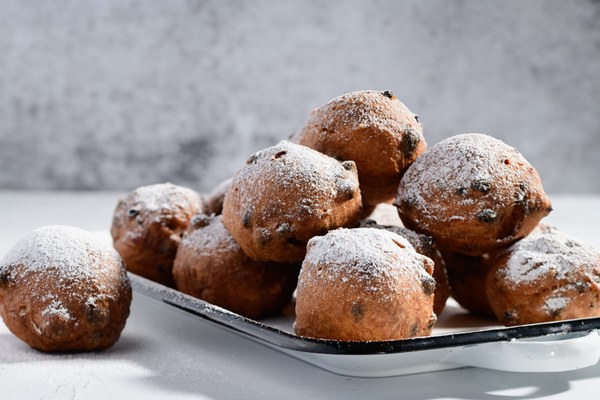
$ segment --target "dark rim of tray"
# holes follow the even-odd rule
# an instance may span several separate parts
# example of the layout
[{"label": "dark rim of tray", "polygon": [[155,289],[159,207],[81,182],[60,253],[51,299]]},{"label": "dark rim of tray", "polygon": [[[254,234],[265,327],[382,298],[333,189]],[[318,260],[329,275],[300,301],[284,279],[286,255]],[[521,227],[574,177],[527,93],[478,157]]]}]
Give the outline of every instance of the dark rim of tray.
[{"label": "dark rim of tray", "polygon": [[134,290],[139,293],[239,333],[270,345],[290,350],[314,353],[357,355],[398,353],[475,345],[484,343],[541,337],[550,335],[587,332],[600,329],[600,317],[534,324],[505,328],[495,328],[483,330],[388,341],[341,341],[301,337],[231,312],[162,285],[130,273],[130,276]]}]

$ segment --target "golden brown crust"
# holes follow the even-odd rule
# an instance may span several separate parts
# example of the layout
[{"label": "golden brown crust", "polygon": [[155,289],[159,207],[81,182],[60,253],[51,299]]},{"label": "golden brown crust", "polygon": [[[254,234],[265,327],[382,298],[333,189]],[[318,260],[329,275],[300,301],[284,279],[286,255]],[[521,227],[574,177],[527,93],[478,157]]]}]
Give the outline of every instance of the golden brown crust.
[{"label": "golden brown crust", "polygon": [[543,226],[527,237],[516,243],[504,252],[495,264],[489,274],[486,283],[486,290],[492,308],[499,320],[507,326],[587,317],[600,316],[600,252],[585,244],[560,232],[553,228]]},{"label": "golden brown crust", "polygon": [[247,317],[256,319],[266,315],[278,313],[290,302],[293,291],[295,289],[300,265],[296,265],[254,261],[246,256],[222,223],[221,216],[210,217],[200,214],[194,217],[179,247],[174,264],[173,272],[177,288],[181,291]]},{"label": "golden brown crust", "polygon": [[358,91],[339,96],[313,112],[306,124],[294,139],[299,143],[341,160],[353,160],[357,165],[364,208],[369,209],[382,202],[391,202],[394,198],[399,182],[406,169],[426,148],[423,132],[417,116],[413,113],[389,91]]},{"label": "golden brown crust", "polygon": [[0,313],[7,327],[18,337],[36,349],[48,352],[81,351],[96,350],[109,347],[117,341],[128,317],[132,294],[124,265],[114,249],[96,244],[92,235],[80,229],[62,226],[46,226],[36,230],[19,242],[0,263]]},{"label": "golden brown crust", "polygon": [[429,334],[436,320],[433,308],[434,279],[430,276],[434,264],[431,260],[415,252],[405,239],[391,232],[370,228],[337,229],[321,237],[315,237],[309,242],[307,255],[301,269],[297,290],[295,332],[302,336],[340,340],[364,341],[369,340],[392,340]]},{"label": "golden brown crust", "polygon": [[395,204],[405,227],[432,236],[439,245],[450,251],[476,256],[502,249],[531,232],[542,218],[551,211],[551,204],[543,189],[539,175],[518,151],[498,140],[482,134],[465,134],[451,137],[433,146],[409,167],[400,184]]},{"label": "golden brown crust", "polygon": [[174,282],[172,274],[172,266],[181,237],[188,226],[190,218],[202,210],[202,200],[199,194],[190,189],[168,183],[140,187],[131,192],[124,198],[120,200],[114,212],[111,232],[114,242],[114,246],[123,258],[128,270],[149,279],[167,286],[174,287]]},{"label": "golden brown crust", "polygon": [[433,310],[436,315],[440,315],[445,307],[447,299],[450,295],[450,287],[446,270],[445,263],[439,250],[431,237],[412,231],[404,227],[392,225],[381,225],[372,220],[362,221],[360,226],[379,229],[384,229],[397,234],[404,238],[412,245],[416,252],[429,258],[433,261],[434,265],[432,276],[435,280],[434,303]]},{"label": "golden brown crust", "polygon": [[361,211],[361,198],[355,164],[350,161],[340,162],[306,147],[284,141],[277,145],[258,152],[250,157],[243,168],[236,174],[226,195],[223,206],[223,223],[248,256],[255,260],[293,263],[302,261],[306,251],[306,244],[310,238],[339,227],[357,226]]}]

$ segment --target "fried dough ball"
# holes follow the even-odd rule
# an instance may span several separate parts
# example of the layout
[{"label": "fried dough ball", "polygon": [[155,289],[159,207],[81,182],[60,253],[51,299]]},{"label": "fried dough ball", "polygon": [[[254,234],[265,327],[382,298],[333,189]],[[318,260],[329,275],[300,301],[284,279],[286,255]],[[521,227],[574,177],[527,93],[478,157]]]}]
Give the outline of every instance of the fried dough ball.
[{"label": "fried dough ball", "polygon": [[120,200],[114,212],[111,232],[115,247],[123,259],[128,270],[149,279],[167,286],[174,287],[174,282],[172,274],[172,266],[181,237],[187,228],[191,218],[202,210],[202,200],[200,195],[191,189],[166,183],[140,187],[131,192],[124,198]]},{"label": "fried dough ball", "polygon": [[84,351],[103,349],[112,346],[118,339],[128,317],[132,293],[124,264],[116,251],[111,247],[98,244],[91,233],[77,228],[51,225],[36,229],[18,242],[0,262],[0,314],[9,330],[33,348],[47,352]]},{"label": "fried dough ball", "polygon": [[418,117],[413,113],[395,96],[389,91],[359,91],[346,94],[333,99],[313,112],[305,126],[294,138],[297,143],[310,147],[340,160],[353,160],[357,165],[364,208],[367,214],[377,203],[390,202],[394,199],[399,182],[408,166],[425,150],[426,146],[421,125],[418,121]]},{"label": "fried dough ball", "polygon": [[444,261],[441,254],[432,238],[426,235],[420,234],[410,230],[404,227],[391,225],[381,225],[372,220],[361,221],[361,227],[384,229],[397,234],[406,239],[412,246],[416,252],[429,258],[433,261],[434,265],[432,276],[435,280],[434,303],[433,310],[436,315],[440,315],[444,308],[447,300],[450,295],[450,288]]},{"label": "fried dough ball", "polygon": [[430,334],[436,319],[433,309],[434,280],[431,276],[433,263],[430,259],[415,252],[407,240],[389,231],[371,228],[335,229],[324,236],[311,239],[308,245],[308,251],[299,276],[296,301],[295,333],[301,336],[349,341],[392,340]]},{"label": "fried dough ball", "polygon": [[222,212],[223,204],[225,195],[230,188],[232,179],[230,178],[223,181],[214,188],[208,195],[205,199],[204,204],[204,213],[208,215],[214,214],[219,216]]},{"label": "fried dough ball", "polygon": [[488,275],[486,289],[491,306],[499,320],[507,326],[570,319],[600,316],[600,252],[593,248],[551,227],[543,226],[527,237],[511,246],[499,259]]},{"label": "fried dough ball", "polygon": [[450,252],[443,252],[452,297],[464,308],[475,314],[486,317],[496,318],[492,309],[486,293],[486,279],[492,265],[495,255],[487,253],[481,256],[470,256],[458,253]]},{"label": "fried dough ball", "polygon": [[244,316],[255,319],[280,312],[290,301],[297,282],[300,264],[278,264],[271,262],[259,262],[248,258],[223,225],[221,216],[208,216],[200,214],[194,217],[178,249],[174,264],[173,272],[177,288],[181,291]]},{"label": "fried dough ball", "polygon": [[277,145],[255,153],[247,160],[246,164],[234,177],[223,204],[223,223],[248,256],[255,260],[288,263],[301,262],[306,252],[306,243],[314,236],[324,234],[333,228],[357,226],[361,212],[361,200],[355,163],[351,161],[340,162],[307,147],[283,141]]},{"label": "fried dough ball", "polygon": [[395,204],[398,208],[400,217],[407,228],[432,236],[443,249],[473,256],[479,256],[505,247],[530,233],[542,218],[551,211],[551,204],[543,189],[538,173],[517,150],[490,136],[479,134],[463,134],[448,138],[430,148],[409,167],[400,184]]}]

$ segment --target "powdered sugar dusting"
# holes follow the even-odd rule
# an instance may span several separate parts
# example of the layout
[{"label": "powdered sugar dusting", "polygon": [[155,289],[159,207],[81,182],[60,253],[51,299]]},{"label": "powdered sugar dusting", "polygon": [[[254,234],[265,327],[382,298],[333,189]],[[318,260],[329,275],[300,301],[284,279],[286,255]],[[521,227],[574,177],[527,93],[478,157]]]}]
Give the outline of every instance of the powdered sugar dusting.
[{"label": "powdered sugar dusting", "polygon": [[[360,129],[377,127],[381,130],[403,130],[409,127],[416,129],[420,132],[422,127],[418,122],[416,116],[399,100],[389,92],[389,96],[385,95],[379,91],[366,90],[364,91],[353,92],[342,95],[331,100],[320,109],[320,113],[325,116],[339,110],[341,114],[341,123],[349,130],[355,131]],[[327,128],[328,119],[324,118],[318,121]]]},{"label": "powdered sugar dusting", "polygon": [[549,276],[557,281],[568,279],[570,274],[582,269],[592,269],[597,265],[600,255],[594,248],[568,236],[553,228],[545,227],[532,232],[529,236],[514,244],[509,250],[511,254],[504,270],[507,280],[516,285],[526,283],[532,283]]},{"label": "powdered sugar dusting", "polygon": [[[19,241],[5,256],[0,263],[0,275],[3,279],[16,285],[27,285],[32,297],[43,304],[42,315],[57,315],[69,321],[72,317],[67,305],[62,303],[57,291],[68,294],[71,298],[78,298],[92,305],[101,300],[113,296],[113,291],[106,287],[103,282],[114,282],[114,278],[118,277],[121,288],[130,286],[120,257],[116,250],[110,246],[95,240],[95,236],[84,230],[68,226],[50,225],[36,229]],[[121,267],[122,271],[115,270],[115,267]],[[72,287],[78,288],[73,292]]]},{"label": "powdered sugar dusting", "polygon": [[157,184],[139,187],[132,193],[143,208],[149,211],[157,211],[163,209],[171,209],[178,206],[182,208],[187,208],[192,199],[199,203],[199,195],[192,190],[184,187],[177,186],[169,182]]},{"label": "powdered sugar dusting", "polygon": [[191,227],[183,238],[180,248],[190,248],[197,252],[199,255],[212,256],[220,252],[228,254],[241,250],[240,246],[233,238],[222,223],[222,217],[220,215],[210,218],[210,222],[205,226],[198,228]]},{"label": "powdered sugar dusting", "polygon": [[[251,218],[257,204],[262,205],[261,212],[262,216],[276,216],[283,223],[311,218],[327,217],[331,213],[335,203],[356,199],[359,195],[358,180],[353,163],[343,164],[332,158],[307,147],[294,144],[283,140],[277,145],[258,152],[251,156],[244,167],[235,176],[232,184],[233,192],[229,192],[227,196],[234,196],[242,202],[241,210],[243,214],[240,218]],[[344,165],[354,169],[354,173],[350,170],[345,169]]]},{"label": "powdered sugar dusting", "polygon": [[[119,254],[112,247],[97,244],[89,232],[74,227],[55,225],[50,225],[35,230],[18,242],[6,255],[0,263],[0,273],[11,266],[22,265],[21,273],[40,272],[49,269],[59,270],[61,279],[75,279],[94,278],[98,273],[97,266],[107,262],[97,262],[108,254],[112,263],[120,263]],[[11,268],[9,274],[15,273],[16,269]]]},{"label": "powdered sugar dusting", "polygon": [[60,300],[55,299],[48,304],[42,311],[42,316],[58,316],[65,320],[71,320],[75,318],[73,316]]},{"label": "powdered sugar dusting", "polygon": [[[518,151],[499,140],[483,134],[464,134],[451,137],[431,147],[410,166],[403,178],[399,189],[398,202],[401,206],[403,201],[419,209],[424,218],[416,223],[427,225],[429,220],[463,220],[467,218],[474,218],[474,215],[448,215],[447,204],[458,204],[457,208],[474,206],[479,202],[480,195],[486,195],[485,203],[493,210],[495,204],[502,205],[512,205],[515,200],[515,191],[494,190],[493,184],[505,185],[527,180],[532,167]],[[468,195],[471,191],[476,191],[478,200]],[[441,201],[429,201],[425,199],[438,198]]]},{"label": "powdered sugar dusting", "polygon": [[555,297],[551,297],[547,299],[543,306],[543,308],[547,313],[552,314],[556,312],[565,308],[571,302],[571,298],[563,296],[559,296]]},{"label": "powdered sugar dusting", "polygon": [[425,257],[417,254],[407,240],[391,232],[372,228],[358,228],[356,229],[339,229],[329,232],[326,236],[312,238],[309,243],[307,255],[304,261],[299,284],[305,284],[319,280],[326,283],[340,281],[360,285],[361,291],[374,293],[393,285],[400,280],[408,282],[403,287],[407,290],[421,290],[421,279],[431,279],[423,267]]}]

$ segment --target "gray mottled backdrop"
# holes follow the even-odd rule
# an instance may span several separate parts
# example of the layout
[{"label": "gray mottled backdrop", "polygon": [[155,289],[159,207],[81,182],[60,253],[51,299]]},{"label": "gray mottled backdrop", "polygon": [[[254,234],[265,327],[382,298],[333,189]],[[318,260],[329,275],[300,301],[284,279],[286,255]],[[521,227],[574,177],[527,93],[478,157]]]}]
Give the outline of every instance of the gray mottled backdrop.
[{"label": "gray mottled backdrop", "polygon": [[598,1],[190,1],[177,0],[43,1],[4,0],[0,4],[0,188],[77,189],[129,189],[144,184],[168,180],[205,191],[235,172],[249,153],[277,142],[302,126],[311,109],[340,94],[359,89],[390,89],[420,116],[430,145],[452,134],[477,131],[491,134],[518,148],[537,167],[549,192],[600,192],[600,5]]}]

